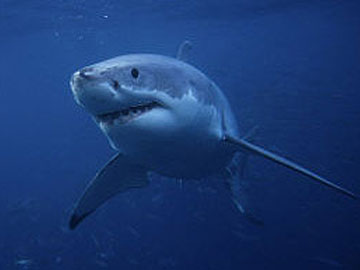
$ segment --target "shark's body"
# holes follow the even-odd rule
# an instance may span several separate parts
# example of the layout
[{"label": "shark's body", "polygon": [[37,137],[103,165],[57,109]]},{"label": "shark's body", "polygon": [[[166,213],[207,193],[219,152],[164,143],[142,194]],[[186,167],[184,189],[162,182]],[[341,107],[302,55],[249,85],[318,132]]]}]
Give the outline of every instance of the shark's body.
[{"label": "shark's body", "polygon": [[117,57],[82,69],[75,73],[71,80],[71,87],[77,102],[86,108],[108,138],[113,148],[118,152],[95,177],[78,203],[70,222],[70,227],[75,228],[82,219],[91,213],[104,202],[117,193],[136,187],[147,186],[147,173],[153,171],[169,177],[185,179],[200,179],[214,175],[225,176],[228,172],[227,167],[237,151],[246,154],[255,153],[299,172],[352,197],[356,197],[352,193],[293,163],[241,139],[234,116],[227,100],[217,85],[196,68],[178,59],[158,55],[144,54],[135,54]]}]

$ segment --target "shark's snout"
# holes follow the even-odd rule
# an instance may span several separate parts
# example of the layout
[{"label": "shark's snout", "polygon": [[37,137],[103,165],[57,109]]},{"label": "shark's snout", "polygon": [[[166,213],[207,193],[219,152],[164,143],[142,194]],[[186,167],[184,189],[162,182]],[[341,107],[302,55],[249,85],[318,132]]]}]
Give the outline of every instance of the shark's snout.
[{"label": "shark's snout", "polygon": [[75,99],[77,103],[84,107],[93,114],[97,114],[100,112],[107,111],[109,106],[111,109],[114,105],[115,100],[118,94],[112,86],[110,81],[102,76],[95,70],[92,68],[87,68],[87,67],[75,72],[72,76],[70,82],[71,89]]},{"label": "shark's snout", "polygon": [[78,90],[80,89],[79,84],[79,73],[78,71],[74,73],[71,77],[70,82],[70,86],[74,96],[76,96]]},{"label": "shark's snout", "polygon": [[85,89],[86,88],[87,78],[81,75],[80,71],[76,71],[72,76],[70,82],[71,89],[73,94],[76,99],[80,96]]},{"label": "shark's snout", "polygon": [[95,68],[88,67],[86,67],[77,71],[72,75],[70,83],[73,91],[77,91],[82,89],[84,85],[89,83],[89,81],[93,81],[97,79],[101,79],[101,78],[94,69]]},{"label": "shark's snout", "polygon": [[90,67],[86,67],[80,70],[79,71],[79,76],[82,78],[88,80],[95,79],[99,76],[97,76],[95,71],[94,68]]}]

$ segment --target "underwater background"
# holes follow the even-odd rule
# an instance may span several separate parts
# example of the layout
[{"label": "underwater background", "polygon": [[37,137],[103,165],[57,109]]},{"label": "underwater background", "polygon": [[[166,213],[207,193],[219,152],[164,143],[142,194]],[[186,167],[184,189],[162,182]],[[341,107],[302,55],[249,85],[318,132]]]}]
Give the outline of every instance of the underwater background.
[{"label": "underwater background", "polygon": [[249,223],[234,206],[222,179],[183,182],[156,176],[149,187],[119,195],[102,207],[74,231],[68,231],[68,222],[72,207],[93,175],[114,153],[106,139],[87,113],[74,102],[69,85],[70,75],[81,67],[123,54],[144,52],[175,56],[179,43],[189,39],[193,45],[189,61],[217,83],[229,99],[244,134],[256,126],[257,130],[252,139],[257,144],[287,157],[360,194],[360,1],[342,0],[224,0],[220,1],[158,0],[119,1],[115,0],[45,0],[0,0],[0,155],[1,167],[0,190],[0,269],[198,269],[360,269],[360,204],[293,172],[260,158],[252,157],[246,169],[244,185],[249,205],[264,222],[261,226]]}]

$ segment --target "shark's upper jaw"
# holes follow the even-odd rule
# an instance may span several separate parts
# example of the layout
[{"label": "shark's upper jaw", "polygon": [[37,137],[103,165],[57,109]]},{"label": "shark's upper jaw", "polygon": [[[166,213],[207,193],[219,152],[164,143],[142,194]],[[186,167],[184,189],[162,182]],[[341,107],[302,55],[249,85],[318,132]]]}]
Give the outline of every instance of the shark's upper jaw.
[{"label": "shark's upper jaw", "polygon": [[95,120],[99,123],[103,123],[111,125],[115,124],[119,124],[119,125],[128,123],[149,112],[153,110],[154,109],[164,107],[160,103],[155,101],[150,101],[152,102],[148,102],[140,103],[136,105],[129,106],[122,109],[98,114],[99,115],[95,115]]},{"label": "shark's upper jaw", "polygon": [[110,78],[99,76],[81,75],[81,71],[76,71],[72,77],[70,84],[74,97],[78,104],[85,108],[94,118],[97,123],[103,126],[122,125],[132,122],[142,116],[155,109],[167,107],[154,95],[150,94],[145,91],[135,91],[131,86],[127,86],[117,82],[116,86],[113,85],[113,80]]}]

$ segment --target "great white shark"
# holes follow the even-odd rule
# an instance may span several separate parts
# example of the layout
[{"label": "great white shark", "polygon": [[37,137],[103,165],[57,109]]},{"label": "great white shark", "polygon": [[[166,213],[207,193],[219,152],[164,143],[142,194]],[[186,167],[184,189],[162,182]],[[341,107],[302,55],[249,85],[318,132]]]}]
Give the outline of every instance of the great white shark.
[{"label": "great white shark", "polygon": [[[86,109],[106,136],[116,153],[94,177],[77,203],[70,219],[69,227],[73,229],[86,217],[92,213],[106,201],[115,195],[133,188],[140,188],[148,185],[148,173],[153,172],[173,178],[182,179],[201,179],[212,176],[231,178],[232,174],[228,167],[237,153],[258,155],[284,166],[352,198],[358,198],[354,193],[299,165],[249,142],[239,131],[237,123],[228,101],[218,86],[202,72],[184,61],[187,44],[180,47],[177,58],[151,54],[133,54],[121,56],[82,68],[72,75],[70,83],[72,92],[77,103]],[[241,211],[246,212],[238,201],[234,201]],[[237,188],[233,188],[234,194]]]}]

